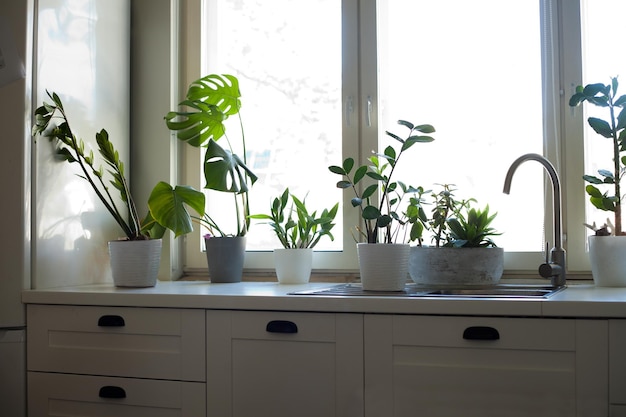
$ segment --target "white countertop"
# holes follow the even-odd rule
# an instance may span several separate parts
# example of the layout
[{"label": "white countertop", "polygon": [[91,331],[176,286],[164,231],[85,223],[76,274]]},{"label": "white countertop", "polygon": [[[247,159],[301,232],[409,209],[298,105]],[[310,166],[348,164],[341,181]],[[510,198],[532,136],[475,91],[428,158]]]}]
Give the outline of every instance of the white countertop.
[{"label": "white countertop", "polygon": [[338,284],[326,283],[312,283],[300,285],[282,285],[275,282],[247,282],[224,284],[214,284],[204,281],[179,281],[171,282],[161,281],[153,288],[118,288],[110,284],[103,284],[24,291],[22,297],[23,303],[118,306],[251,310],[267,310],[321,312],[366,313],[513,316],[541,317],[626,318],[626,288],[604,288],[585,283],[569,283],[567,288],[547,299],[465,299],[410,297],[289,295],[290,292],[327,287]]}]

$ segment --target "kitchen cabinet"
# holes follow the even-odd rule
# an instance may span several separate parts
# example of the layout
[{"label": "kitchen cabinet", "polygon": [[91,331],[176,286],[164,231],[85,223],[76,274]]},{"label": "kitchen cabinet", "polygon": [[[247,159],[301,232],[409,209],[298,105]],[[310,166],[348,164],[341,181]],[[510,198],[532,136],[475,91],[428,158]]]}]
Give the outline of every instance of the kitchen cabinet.
[{"label": "kitchen cabinet", "polygon": [[609,321],[609,370],[610,392],[609,400],[610,406],[610,417],[626,417],[626,320],[621,320],[615,319]]},{"label": "kitchen cabinet", "polygon": [[106,415],[142,417],[167,416],[196,417],[206,415],[205,333],[205,310],[180,309],[43,305],[29,305],[27,309],[27,336],[29,417],[60,415],[101,416]]},{"label": "kitchen cabinet", "polygon": [[207,416],[257,417],[262,415],[276,417],[363,416],[363,316],[358,314],[307,313],[287,312],[233,311],[207,311]]},{"label": "kitchen cabinet", "polygon": [[594,320],[476,317],[417,316],[404,315],[364,315],[365,416],[415,416],[422,412],[430,417],[456,415],[505,416],[607,416],[608,369],[607,356],[608,326],[606,320]]}]

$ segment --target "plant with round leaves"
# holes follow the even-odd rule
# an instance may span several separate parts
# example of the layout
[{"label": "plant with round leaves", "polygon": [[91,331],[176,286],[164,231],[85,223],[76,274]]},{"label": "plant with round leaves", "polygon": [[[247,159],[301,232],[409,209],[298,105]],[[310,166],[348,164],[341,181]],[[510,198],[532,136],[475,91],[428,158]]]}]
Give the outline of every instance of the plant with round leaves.
[{"label": "plant with round leaves", "polygon": [[[601,210],[614,212],[613,230],[611,234],[618,235],[624,235],[622,220],[622,202],[621,181],[625,173],[626,159],[622,154],[626,149],[626,95],[617,96],[619,83],[617,77],[613,77],[610,84],[605,85],[601,83],[589,84],[585,86],[577,86],[575,94],[569,99],[569,105],[575,107],[586,101],[591,104],[608,110],[609,116],[608,120],[601,119],[596,117],[588,117],[587,122],[597,134],[612,141],[612,156],[613,166],[609,169],[598,169],[599,176],[591,175],[584,175],[583,179],[589,183],[586,187],[586,191],[593,206]],[[596,231],[597,235],[607,235],[608,224]],[[612,188],[612,192],[602,192],[598,186],[607,185]]]},{"label": "plant with round leaves", "polygon": [[[369,243],[395,243],[401,228],[406,225],[406,221],[401,212],[403,198],[407,195],[417,192],[418,189],[392,178],[402,154],[417,143],[428,143],[435,139],[427,134],[435,132],[434,126],[428,124],[416,125],[404,120],[398,120],[398,124],[410,129],[405,139],[387,130],[385,134],[401,144],[399,152],[391,145],[386,147],[382,153],[374,154],[368,158],[369,164],[360,166],[355,169],[355,162],[353,158],[349,157],[344,160],[341,166],[329,166],[330,171],[344,178],[336,184],[339,189],[352,189],[354,196],[351,201],[352,206],[359,209],[364,226],[364,230],[357,226],[358,233]],[[398,224],[396,228],[393,227],[394,220]]]}]

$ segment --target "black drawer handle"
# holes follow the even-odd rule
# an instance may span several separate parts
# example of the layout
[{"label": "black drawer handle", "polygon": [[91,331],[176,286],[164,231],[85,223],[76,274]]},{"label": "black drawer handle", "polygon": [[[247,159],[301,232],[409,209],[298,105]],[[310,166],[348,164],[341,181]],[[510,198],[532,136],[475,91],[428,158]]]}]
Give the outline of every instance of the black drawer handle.
[{"label": "black drawer handle", "polygon": [[267,332],[276,333],[287,333],[292,334],[298,332],[298,328],[296,324],[290,321],[278,320],[274,320],[267,323],[266,330]]},{"label": "black drawer handle", "polygon": [[102,386],[99,391],[99,398],[117,399],[126,398],[126,393],[124,389],[120,387],[116,386]]},{"label": "black drawer handle", "polygon": [[500,336],[498,330],[492,327],[482,326],[473,326],[466,328],[463,334],[463,339],[470,340],[499,340]]},{"label": "black drawer handle", "polygon": [[104,315],[99,318],[98,322],[98,326],[101,327],[121,327],[125,326],[125,322],[123,317],[116,315]]}]

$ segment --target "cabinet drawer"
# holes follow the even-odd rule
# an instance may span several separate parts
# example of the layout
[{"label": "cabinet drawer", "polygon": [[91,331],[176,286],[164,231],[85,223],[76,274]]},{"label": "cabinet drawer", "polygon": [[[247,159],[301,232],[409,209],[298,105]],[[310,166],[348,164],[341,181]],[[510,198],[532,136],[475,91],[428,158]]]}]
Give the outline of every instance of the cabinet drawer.
[{"label": "cabinet drawer", "polygon": [[60,416],[116,416],[151,417],[158,416],[167,417],[171,416],[196,417],[206,415],[206,388],[205,383],[173,381],[149,380],[62,374],[51,374],[36,372],[28,372],[29,417]]},{"label": "cabinet drawer", "polygon": [[205,317],[204,310],[75,306],[28,305],[28,370],[98,375],[195,381],[205,381]]},{"label": "cabinet drawer", "polygon": [[315,313],[267,312],[233,311],[232,316],[232,337],[236,339],[279,340],[287,339],[297,341],[335,342],[336,338],[335,325],[335,314]]},{"label": "cabinet drawer", "polygon": [[393,344],[409,344],[419,346],[448,347],[474,347],[500,349],[537,350],[575,351],[575,320],[569,320],[480,317],[433,317],[411,316],[394,316],[393,325]]}]

